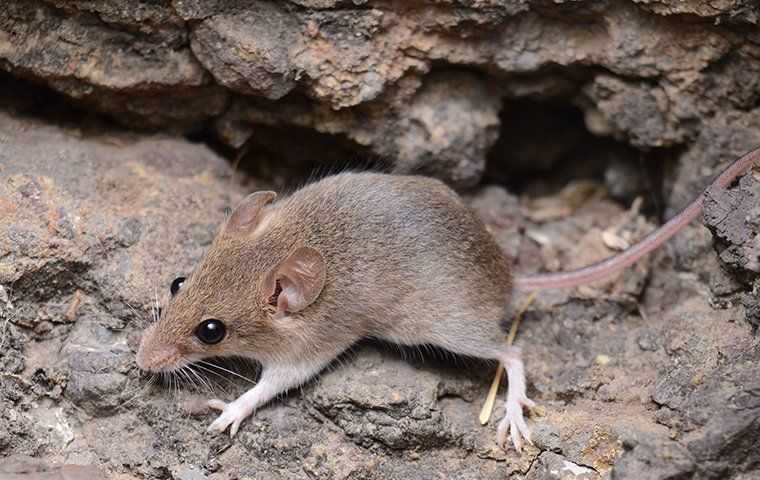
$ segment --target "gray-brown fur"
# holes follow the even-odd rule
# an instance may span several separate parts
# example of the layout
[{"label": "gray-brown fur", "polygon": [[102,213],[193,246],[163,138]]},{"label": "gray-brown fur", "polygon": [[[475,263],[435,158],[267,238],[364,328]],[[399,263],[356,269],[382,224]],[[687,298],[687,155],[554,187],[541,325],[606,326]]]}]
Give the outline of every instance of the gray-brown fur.
[{"label": "gray-brown fur", "polygon": [[[215,355],[241,355],[269,362],[300,361],[335,356],[362,337],[376,337],[407,345],[429,343],[460,353],[495,359],[504,348],[501,324],[510,297],[511,283],[509,264],[483,224],[453,191],[437,180],[415,176],[397,176],[368,173],[345,173],[320,180],[266,206],[261,214],[269,219],[258,233],[222,228],[202,261],[173,300],[166,307],[154,334],[156,344],[172,343],[188,358]],[[263,277],[299,247],[313,247],[325,257],[326,281],[318,298],[304,310],[275,319],[267,305],[272,290],[264,285]],[[229,336],[215,346],[202,345],[192,334],[201,320],[212,317],[226,322]]]}]

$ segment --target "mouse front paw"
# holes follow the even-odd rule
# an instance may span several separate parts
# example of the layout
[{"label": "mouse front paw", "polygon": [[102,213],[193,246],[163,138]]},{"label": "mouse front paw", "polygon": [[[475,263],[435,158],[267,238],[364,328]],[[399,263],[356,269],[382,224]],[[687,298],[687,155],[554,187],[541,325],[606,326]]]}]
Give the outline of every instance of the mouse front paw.
[{"label": "mouse front paw", "polygon": [[506,414],[497,427],[497,442],[505,451],[507,447],[507,434],[509,433],[513,445],[518,452],[522,451],[523,442],[526,441],[532,445],[530,430],[527,425],[524,417],[523,408],[532,408],[536,403],[524,396],[517,398],[508,398],[506,402]]},{"label": "mouse front paw", "polygon": [[212,424],[208,427],[207,431],[213,431],[222,433],[230,426],[230,436],[234,437],[238,430],[242,421],[252,414],[253,409],[239,400],[227,403],[217,399],[212,399],[207,402],[208,407],[222,412]]}]

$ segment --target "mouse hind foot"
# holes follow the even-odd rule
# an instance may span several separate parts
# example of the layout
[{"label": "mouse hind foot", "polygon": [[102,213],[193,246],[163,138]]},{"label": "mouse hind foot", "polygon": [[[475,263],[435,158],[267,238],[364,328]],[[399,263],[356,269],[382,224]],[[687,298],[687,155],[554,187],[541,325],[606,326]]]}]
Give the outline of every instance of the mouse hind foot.
[{"label": "mouse hind foot", "polygon": [[507,374],[508,387],[505,405],[506,412],[504,417],[500,422],[497,428],[497,443],[506,450],[507,438],[508,433],[516,450],[520,452],[525,441],[531,444],[531,432],[524,418],[524,408],[533,408],[536,404],[527,397],[524,367],[520,354],[520,350],[514,347],[510,347],[498,356]]}]

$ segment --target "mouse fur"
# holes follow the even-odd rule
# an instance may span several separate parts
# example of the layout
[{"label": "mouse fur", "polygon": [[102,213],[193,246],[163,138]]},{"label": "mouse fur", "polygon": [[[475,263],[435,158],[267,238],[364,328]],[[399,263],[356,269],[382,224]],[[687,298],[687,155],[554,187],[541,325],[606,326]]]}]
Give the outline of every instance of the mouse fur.
[{"label": "mouse fur", "polygon": [[[501,324],[508,310],[512,283],[509,262],[480,219],[453,190],[440,181],[428,177],[346,172],[314,182],[286,197],[274,200],[274,194],[258,192],[260,198],[238,208],[221,228],[204,258],[164,309],[160,320],[145,332],[138,354],[138,365],[149,371],[173,370],[195,360],[212,356],[244,356],[262,362],[262,381],[267,381],[267,368],[281,376],[293,376],[292,382],[273,377],[271,383],[287,389],[302,383],[361,338],[373,337],[403,345],[435,345],[456,353],[501,361],[518,377],[511,414],[522,422],[522,406],[531,403],[525,396],[522,366],[515,349],[506,348]],[[323,279],[315,298],[301,310],[276,312],[271,298],[277,293],[271,279],[279,266],[304,247],[320,257]],[[198,323],[207,318],[221,319],[227,327],[226,339],[215,345],[204,345],[193,335]],[[271,391],[248,397],[248,402],[229,417],[255,410]],[[223,410],[230,405],[217,400],[209,402]],[[230,422],[222,421],[216,429],[225,429]]]}]

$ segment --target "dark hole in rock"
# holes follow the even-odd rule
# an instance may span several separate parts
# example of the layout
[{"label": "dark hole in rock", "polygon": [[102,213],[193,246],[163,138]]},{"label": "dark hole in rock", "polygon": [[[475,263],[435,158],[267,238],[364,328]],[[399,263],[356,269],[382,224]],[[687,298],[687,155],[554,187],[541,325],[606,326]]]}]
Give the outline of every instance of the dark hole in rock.
[{"label": "dark hole in rock", "polygon": [[641,196],[648,211],[658,214],[661,208],[663,174],[669,155],[664,151],[641,152],[613,138],[596,136],[587,128],[582,111],[568,102],[551,101],[543,102],[527,99],[505,100],[500,116],[501,121],[500,136],[489,152],[483,183],[505,185],[507,189],[517,194],[540,195],[554,195],[570,182],[578,180],[592,180],[604,184],[610,196],[626,204]]},{"label": "dark hole in rock", "polygon": [[0,72],[0,103],[5,111],[8,111],[20,117],[40,119],[50,123],[69,128],[77,128],[84,132],[90,129],[96,132],[102,131],[104,126],[115,126],[113,122],[105,116],[89,110],[79,102],[63,95],[44,85],[12,77],[8,74]]}]

